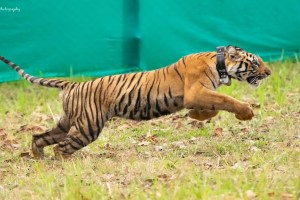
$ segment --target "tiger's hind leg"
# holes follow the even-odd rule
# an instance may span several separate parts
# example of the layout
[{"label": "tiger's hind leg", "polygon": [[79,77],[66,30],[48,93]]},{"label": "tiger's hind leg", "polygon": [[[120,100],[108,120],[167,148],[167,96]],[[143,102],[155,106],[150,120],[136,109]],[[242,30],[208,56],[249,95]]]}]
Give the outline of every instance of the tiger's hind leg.
[{"label": "tiger's hind leg", "polygon": [[80,132],[75,126],[72,126],[69,132],[65,138],[61,141],[53,148],[56,158],[60,159],[63,158],[68,158],[76,151],[86,146],[91,143],[97,139],[101,131],[102,130],[94,131],[93,130],[93,134],[87,134],[89,135]]},{"label": "tiger's hind leg", "polygon": [[51,130],[41,134],[35,134],[33,135],[31,149],[32,147],[32,153],[35,158],[42,158],[44,155],[43,148],[50,145],[55,144],[59,142],[65,138],[70,128],[69,120],[65,117],[64,117],[58,122],[57,126],[52,129]]},{"label": "tiger's hind leg", "polygon": [[218,113],[218,111],[214,110],[199,110],[193,109],[189,111],[189,117],[190,117],[194,119],[198,119],[196,120],[203,121],[209,119],[217,115]]}]

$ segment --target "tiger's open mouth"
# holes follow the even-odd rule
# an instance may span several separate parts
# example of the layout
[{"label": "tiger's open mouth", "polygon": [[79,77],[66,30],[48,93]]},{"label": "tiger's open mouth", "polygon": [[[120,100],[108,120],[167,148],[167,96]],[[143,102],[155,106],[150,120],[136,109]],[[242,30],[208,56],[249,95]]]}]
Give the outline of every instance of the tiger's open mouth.
[{"label": "tiger's open mouth", "polygon": [[251,76],[247,78],[247,82],[251,85],[255,87],[258,87],[260,85],[261,81],[261,80],[265,78],[264,76]]}]

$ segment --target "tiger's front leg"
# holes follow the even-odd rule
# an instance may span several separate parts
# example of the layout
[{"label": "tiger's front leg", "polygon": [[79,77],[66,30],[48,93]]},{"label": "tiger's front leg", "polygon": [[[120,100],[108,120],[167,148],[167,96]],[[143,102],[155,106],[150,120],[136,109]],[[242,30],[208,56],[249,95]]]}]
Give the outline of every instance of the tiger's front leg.
[{"label": "tiger's front leg", "polygon": [[209,119],[211,119],[211,118],[216,116],[218,113],[218,111],[210,110],[200,110],[192,109],[191,111],[190,109],[188,116],[192,118],[197,120],[202,121]]},{"label": "tiger's front leg", "polygon": [[[186,90],[184,96],[184,104],[185,108],[191,109],[202,110],[206,110],[213,111],[210,113],[208,112],[206,116],[213,115],[216,111],[220,110],[224,110],[230,112],[235,113],[236,118],[240,120],[249,120],[253,118],[254,114],[252,109],[249,104],[237,100],[229,96],[215,92],[198,84],[194,84],[194,85]],[[191,114],[196,114],[193,110]],[[200,115],[196,115],[201,119]]]}]

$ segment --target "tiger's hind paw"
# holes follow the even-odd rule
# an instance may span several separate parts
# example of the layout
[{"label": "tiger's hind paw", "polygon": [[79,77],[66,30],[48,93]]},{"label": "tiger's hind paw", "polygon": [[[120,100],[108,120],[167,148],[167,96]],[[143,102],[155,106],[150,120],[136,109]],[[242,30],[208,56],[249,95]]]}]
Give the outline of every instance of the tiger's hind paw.
[{"label": "tiger's hind paw", "polygon": [[59,149],[59,145],[57,145],[53,147],[54,152],[55,156],[55,159],[58,160],[70,160],[72,158],[72,154],[68,154],[64,153]]},{"label": "tiger's hind paw", "polygon": [[31,150],[32,154],[34,158],[39,159],[43,159],[44,155],[44,153],[43,148],[38,147],[35,142],[34,140],[32,141]]}]

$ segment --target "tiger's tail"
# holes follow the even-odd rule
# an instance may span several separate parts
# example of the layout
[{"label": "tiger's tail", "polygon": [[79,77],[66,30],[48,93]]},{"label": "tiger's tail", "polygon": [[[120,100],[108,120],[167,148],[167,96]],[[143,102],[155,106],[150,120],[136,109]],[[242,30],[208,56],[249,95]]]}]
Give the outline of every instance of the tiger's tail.
[{"label": "tiger's tail", "polygon": [[0,60],[1,60],[15,70],[17,73],[28,81],[34,84],[37,84],[43,86],[55,88],[63,89],[68,85],[70,84],[70,81],[68,81],[57,79],[51,79],[41,78],[35,77],[27,73],[17,65],[14,63],[1,56],[0,55]]}]

